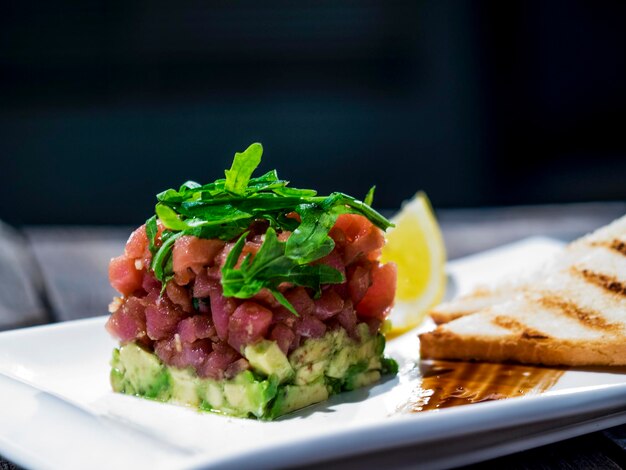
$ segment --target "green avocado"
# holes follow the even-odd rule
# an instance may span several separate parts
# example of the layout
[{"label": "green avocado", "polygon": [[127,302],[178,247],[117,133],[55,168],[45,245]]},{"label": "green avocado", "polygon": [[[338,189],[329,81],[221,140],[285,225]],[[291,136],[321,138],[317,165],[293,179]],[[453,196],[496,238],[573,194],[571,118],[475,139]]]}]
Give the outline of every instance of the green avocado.
[{"label": "green avocado", "polygon": [[369,385],[378,381],[383,374],[398,372],[395,360],[383,357],[384,338],[381,334],[371,335],[366,324],[360,324],[357,329],[359,340],[351,339],[342,328],[329,331],[323,338],[306,340],[287,357],[274,341],[264,340],[245,348],[244,355],[250,365],[250,369],[242,372],[232,379],[219,381],[209,378],[199,378],[192,368],[181,369],[163,364],[155,354],[133,343],[128,343],[113,351],[111,376],[111,383],[114,391],[238,417],[254,417],[258,419],[270,420],[291,412],[325,400],[331,395]]},{"label": "green avocado", "polygon": [[255,344],[246,346],[244,351],[244,355],[249,362],[252,368],[256,371],[267,376],[273,375],[277,376],[280,382],[284,382],[293,377],[294,371],[286,356],[278,346],[276,342],[267,340],[263,340]]}]

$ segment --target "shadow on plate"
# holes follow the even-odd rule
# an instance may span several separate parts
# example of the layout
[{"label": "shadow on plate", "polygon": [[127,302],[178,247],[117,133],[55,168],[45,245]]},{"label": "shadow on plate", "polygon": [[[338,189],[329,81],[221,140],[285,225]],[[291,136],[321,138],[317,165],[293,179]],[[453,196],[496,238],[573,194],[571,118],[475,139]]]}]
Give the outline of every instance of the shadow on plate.
[{"label": "shadow on plate", "polygon": [[380,381],[375,384],[350,391],[331,396],[328,400],[312,405],[292,413],[283,416],[277,419],[278,422],[294,419],[302,419],[316,413],[333,413],[338,411],[332,408],[342,404],[362,402],[369,398],[377,396],[386,393],[398,384],[399,380],[398,376],[387,375],[382,377]]}]

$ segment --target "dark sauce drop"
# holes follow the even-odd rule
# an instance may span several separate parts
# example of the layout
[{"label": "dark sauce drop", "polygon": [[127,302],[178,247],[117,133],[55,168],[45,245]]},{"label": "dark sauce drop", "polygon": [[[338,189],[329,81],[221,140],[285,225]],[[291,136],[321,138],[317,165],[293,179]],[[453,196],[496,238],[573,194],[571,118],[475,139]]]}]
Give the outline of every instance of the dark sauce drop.
[{"label": "dark sauce drop", "polygon": [[407,403],[400,407],[400,411],[415,412],[433,410],[487,401],[540,394],[554,386],[566,369],[512,364],[502,364],[436,361],[423,361],[420,365],[421,379],[419,384],[413,391]]}]

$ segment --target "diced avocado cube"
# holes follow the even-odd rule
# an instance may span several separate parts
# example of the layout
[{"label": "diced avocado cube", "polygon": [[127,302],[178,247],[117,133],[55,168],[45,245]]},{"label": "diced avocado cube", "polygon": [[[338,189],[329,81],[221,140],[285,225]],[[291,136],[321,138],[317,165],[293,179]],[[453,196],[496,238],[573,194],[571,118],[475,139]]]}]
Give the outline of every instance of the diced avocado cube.
[{"label": "diced avocado cube", "polygon": [[324,360],[314,363],[310,364],[306,364],[299,368],[296,372],[295,380],[294,381],[296,385],[304,385],[308,384],[317,380],[324,375],[324,372],[328,364],[328,361]]},{"label": "diced avocado cube", "polygon": [[366,369],[371,370],[381,370],[382,368],[382,364],[380,356],[374,356],[369,359],[368,368]]},{"label": "diced avocado cube", "polygon": [[270,419],[277,417],[298,409],[326,400],[329,394],[323,378],[315,382],[307,385],[287,385],[280,388],[278,394],[270,412]]},{"label": "diced avocado cube", "polygon": [[220,409],[224,404],[225,399],[224,396],[223,387],[219,384],[209,379],[205,379],[203,386],[204,390],[203,395],[205,404],[209,404],[211,408]]},{"label": "diced avocado cube", "polygon": [[340,379],[344,377],[349,367],[356,362],[356,350],[354,346],[345,346],[344,348],[338,351],[333,357],[330,362],[326,372],[327,376]]},{"label": "diced avocado cube", "polygon": [[356,388],[354,384],[354,378],[358,375],[362,374],[368,370],[367,364],[366,360],[351,364],[348,368],[347,368],[343,377],[343,383],[342,390],[352,390]]},{"label": "diced avocado cube", "polygon": [[189,369],[179,369],[173,367],[169,369],[171,382],[171,400],[176,403],[186,405],[190,405],[196,407],[200,405],[200,396],[198,392],[199,384],[197,376]]},{"label": "diced avocado cube", "polygon": [[376,382],[381,379],[381,373],[377,370],[371,370],[363,372],[353,375],[346,380],[345,387],[346,390],[353,390],[365,386],[369,385]]},{"label": "diced avocado cube", "polygon": [[236,414],[243,415],[252,414],[258,417],[264,417],[267,403],[276,396],[278,380],[275,376],[271,376],[269,380],[260,381],[256,381],[250,371],[240,373],[234,380],[224,384],[224,395],[228,404],[230,409]]},{"label": "diced avocado cube", "polygon": [[130,343],[123,346],[119,349],[119,355],[117,359],[123,365],[124,371],[124,377],[127,383],[124,384],[127,394],[129,389],[134,390],[134,393],[150,398],[161,400],[167,400],[170,396],[170,375],[168,371],[161,363],[155,355],[148,352],[133,343]]},{"label": "diced avocado cube", "polygon": [[278,346],[276,342],[267,340],[263,340],[255,344],[246,346],[244,353],[245,356],[254,370],[267,376],[274,375],[278,378],[281,383],[293,377],[294,371],[286,356]]},{"label": "diced avocado cube", "polygon": [[335,348],[333,335],[326,335],[325,337],[315,339],[309,338],[297,349],[290,354],[289,361],[294,369],[298,369],[305,364],[314,363],[324,359],[330,356]]},{"label": "diced avocado cube", "polygon": [[362,343],[358,348],[357,355],[360,361],[362,359],[367,359],[373,357],[377,355],[376,351],[378,342],[376,338],[370,338]]}]

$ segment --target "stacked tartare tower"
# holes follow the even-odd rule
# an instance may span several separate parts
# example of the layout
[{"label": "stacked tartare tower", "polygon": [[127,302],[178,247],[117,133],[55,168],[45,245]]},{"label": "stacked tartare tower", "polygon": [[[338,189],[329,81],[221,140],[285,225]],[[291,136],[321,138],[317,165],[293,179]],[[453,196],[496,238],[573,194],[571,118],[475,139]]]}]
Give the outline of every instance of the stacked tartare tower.
[{"label": "stacked tartare tower", "polygon": [[189,181],[178,190],[167,190],[157,196],[156,214],[132,233],[121,256],[112,259],[108,270],[111,284],[121,295],[112,301],[107,329],[121,344],[113,353],[111,381],[115,391],[197,407],[231,415],[270,419],[322,400],[335,393],[374,383],[383,374],[397,370],[394,361],[383,357],[384,339],[381,330],[394,301],[396,270],[392,263],[382,264],[379,257],[385,241],[383,232],[391,223],[371,208],[372,190],[363,202],[340,193],[319,197],[314,191],[291,188],[272,171],[256,179],[250,176],[260,161],[262,146],[255,144],[236,156],[232,168],[226,171],[226,178],[203,186]]}]

